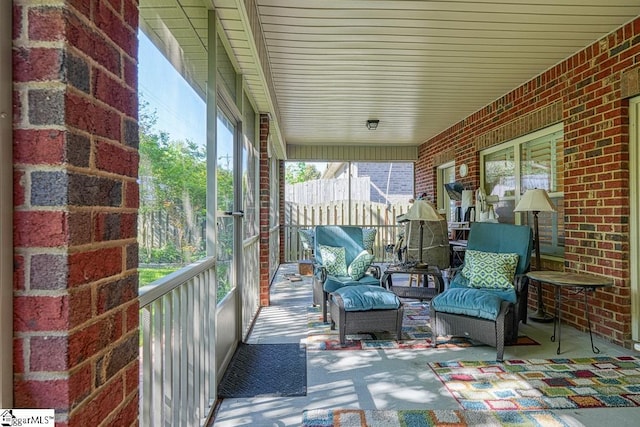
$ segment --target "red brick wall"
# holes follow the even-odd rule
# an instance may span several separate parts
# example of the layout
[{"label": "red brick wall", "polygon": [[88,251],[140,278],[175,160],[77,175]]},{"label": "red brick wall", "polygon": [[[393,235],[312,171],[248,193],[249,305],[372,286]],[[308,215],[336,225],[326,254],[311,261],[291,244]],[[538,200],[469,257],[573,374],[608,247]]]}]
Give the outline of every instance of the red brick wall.
[{"label": "red brick wall", "polygon": [[270,201],[271,197],[270,174],[269,168],[270,162],[268,155],[269,117],[263,113],[260,117],[260,168],[259,172],[260,182],[260,265],[260,306],[266,306],[270,305],[269,293],[270,279]]},{"label": "red brick wall", "polygon": [[14,404],[16,408],[55,408],[57,425],[83,426],[94,425],[136,425],[138,413],[138,330],[136,217],[138,205],[137,54],[137,0],[86,1],[76,0],[44,2],[14,2],[13,24],[14,57],[14,147],[15,205],[14,346],[15,374]]},{"label": "red brick wall", "polygon": [[[472,189],[479,185],[479,149],[497,144],[559,121],[564,123],[564,182],[566,242],[564,268],[573,271],[585,271],[614,278],[615,284],[612,290],[600,291],[591,299],[590,314],[596,333],[615,343],[629,345],[630,335],[629,239],[628,158],[628,100],[621,94],[621,78],[624,72],[636,67],[640,59],[640,17],[519,87],[428,141],[420,147],[416,171],[416,191],[432,191],[435,185],[435,169],[439,153],[453,150],[456,164],[468,163],[469,175],[460,181]],[[582,308],[571,302],[563,307],[563,319],[583,330],[587,324]],[[550,307],[552,302],[547,292],[546,303]]]}]

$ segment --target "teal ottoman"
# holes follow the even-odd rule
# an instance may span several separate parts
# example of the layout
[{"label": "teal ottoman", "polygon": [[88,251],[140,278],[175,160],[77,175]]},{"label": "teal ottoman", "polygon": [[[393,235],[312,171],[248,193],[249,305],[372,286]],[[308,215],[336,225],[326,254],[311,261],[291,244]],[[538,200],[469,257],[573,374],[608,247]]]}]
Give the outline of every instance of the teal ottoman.
[{"label": "teal ottoman", "polygon": [[340,342],[343,346],[346,342],[345,336],[349,334],[364,333],[382,331],[395,332],[397,339],[401,339],[403,312],[403,306],[397,295],[381,286],[373,285],[356,285],[343,287],[331,293],[329,298],[331,321],[331,330],[335,329],[337,322],[339,333]]}]

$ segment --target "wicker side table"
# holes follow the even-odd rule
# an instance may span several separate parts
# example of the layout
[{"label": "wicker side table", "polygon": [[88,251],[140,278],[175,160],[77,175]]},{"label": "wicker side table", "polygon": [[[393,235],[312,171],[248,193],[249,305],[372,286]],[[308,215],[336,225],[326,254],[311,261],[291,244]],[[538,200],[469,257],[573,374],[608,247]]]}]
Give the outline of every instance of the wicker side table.
[{"label": "wicker side table", "polygon": [[[429,266],[425,268],[419,268],[414,265],[408,264],[399,264],[389,266],[383,273],[381,279],[381,285],[394,292],[398,296],[404,298],[408,298],[424,300],[430,300],[443,291],[445,286],[442,270],[434,266]],[[399,274],[420,275],[425,276],[421,286],[414,287],[406,286],[393,286],[392,277],[393,274]],[[429,289],[427,277],[432,277],[436,286]]]}]

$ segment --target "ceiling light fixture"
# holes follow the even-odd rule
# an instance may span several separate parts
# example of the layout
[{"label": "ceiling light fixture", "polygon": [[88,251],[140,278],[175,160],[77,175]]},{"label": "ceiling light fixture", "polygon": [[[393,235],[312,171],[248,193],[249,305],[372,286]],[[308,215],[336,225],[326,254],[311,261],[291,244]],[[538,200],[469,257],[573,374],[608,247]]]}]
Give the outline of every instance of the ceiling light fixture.
[{"label": "ceiling light fixture", "polygon": [[366,125],[369,130],[376,130],[378,126],[379,122],[379,120],[375,119],[369,119],[368,121],[367,119]]}]

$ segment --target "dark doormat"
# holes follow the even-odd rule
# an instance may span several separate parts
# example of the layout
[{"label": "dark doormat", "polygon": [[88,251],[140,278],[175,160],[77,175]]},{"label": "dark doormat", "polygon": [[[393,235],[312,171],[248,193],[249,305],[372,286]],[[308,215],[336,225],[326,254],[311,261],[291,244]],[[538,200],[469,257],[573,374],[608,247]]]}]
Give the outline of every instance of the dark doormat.
[{"label": "dark doormat", "polygon": [[248,344],[240,343],[223,377],[218,389],[218,397],[223,398],[238,398],[272,396],[306,396],[307,386],[306,361],[306,347],[299,344]]}]

